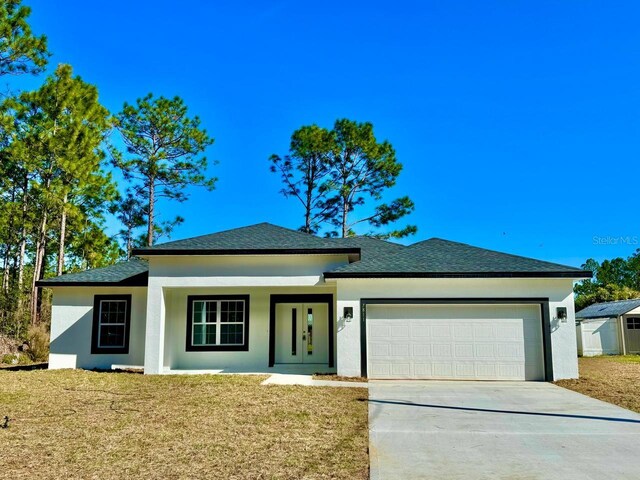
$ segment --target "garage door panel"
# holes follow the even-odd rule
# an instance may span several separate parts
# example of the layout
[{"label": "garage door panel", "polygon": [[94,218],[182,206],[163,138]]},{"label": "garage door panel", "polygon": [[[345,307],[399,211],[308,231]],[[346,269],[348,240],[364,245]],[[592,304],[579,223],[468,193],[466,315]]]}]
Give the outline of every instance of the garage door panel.
[{"label": "garage door panel", "polygon": [[496,354],[495,356],[500,359],[504,359],[525,360],[524,349],[521,345],[500,343],[495,346]]},{"label": "garage door panel", "polygon": [[373,360],[370,364],[370,375],[373,379],[373,377],[378,378],[391,378],[391,363],[378,363]]},{"label": "garage door panel", "polygon": [[482,343],[473,345],[473,350],[472,357],[480,359],[494,359],[497,355],[498,345],[490,343]]},{"label": "garage door panel", "polygon": [[452,344],[432,344],[433,358],[452,358]]},{"label": "garage door panel", "polygon": [[496,330],[493,325],[484,322],[478,321],[477,324],[471,324],[470,328],[473,333],[473,338],[480,340],[485,339],[490,340],[495,338],[496,334]]},{"label": "garage door panel", "polygon": [[541,321],[538,305],[387,305],[383,306],[369,305],[367,309],[367,327],[369,374],[373,378],[414,378],[512,380],[542,380],[544,376]]},{"label": "garage door panel", "polygon": [[391,344],[389,355],[393,357],[401,357],[403,358],[409,356],[410,352],[410,345],[407,343],[400,343],[396,344]]},{"label": "garage door panel", "polygon": [[415,339],[424,338],[429,338],[433,336],[431,330],[432,326],[425,322],[416,320],[411,323],[411,327],[410,333],[411,337]]},{"label": "garage door panel", "polygon": [[451,325],[435,324],[432,328],[432,337],[436,339],[448,339],[452,337],[452,330]]},{"label": "garage door panel", "polygon": [[391,344],[383,343],[375,343],[371,342],[370,345],[368,354],[371,358],[382,357],[389,357],[391,349]]},{"label": "garage door panel", "polygon": [[434,375],[433,370],[433,364],[429,363],[422,363],[419,361],[414,362],[414,375],[420,377],[431,377]]},{"label": "garage door panel", "polygon": [[480,363],[476,365],[476,375],[480,377],[493,378],[498,377],[498,370],[497,365],[493,364],[494,363],[488,364],[484,364]]},{"label": "garage door panel", "polygon": [[412,346],[413,351],[412,349],[413,355],[415,357],[432,357],[432,346],[428,344],[416,343],[415,342]]},{"label": "garage door panel", "polygon": [[458,378],[475,378],[476,374],[476,370],[474,362],[457,361],[454,365],[455,371],[455,376]]},{"label": "garage door panel", "polygon": [[390,325],[382,324],[378,324],[374,325],[371,325],[369,334],[371,339],[374,340],[378,338],[386,338],[390,337]]},{"label": "garage door panel", "polygon": [[457,340],[463,340],[467,339],[470,340],[474,338],[474,331],[473,324],[467,323],[461,323],[461,324],[453,326],[453,330],[454,336]]},{"label": "garage door panel", "polygon": [[454,367],[452,363],[435,362],[434,361],[432,371],[433,369],[433,378],[449,378],[453,376]]},{"label": "garage door panel", "polygon": [[467,344],[458,344],[454,345],[454,354],[455,358],[459,359],[463,359],[465,358],[470,359],[474,359],[474,345],[471,343]]}]

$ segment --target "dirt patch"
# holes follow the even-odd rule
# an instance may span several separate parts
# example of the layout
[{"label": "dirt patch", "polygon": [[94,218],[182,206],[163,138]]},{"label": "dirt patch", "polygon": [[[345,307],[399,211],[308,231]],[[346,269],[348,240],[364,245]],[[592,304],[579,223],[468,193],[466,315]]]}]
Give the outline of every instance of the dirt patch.
[{"label": "dirt patch", "polygon": [[576,380],[562,380],[554,383],[560,386],[640,413],[640,356],[631,356],[629,357],[584,357],[579,359],[579,370],[580,378]]},{"label": "dirt patch", "polygon": [[70,370],[18,372],[0,370],[0,420],[7,414],[10,428],[0,429],[2,467],[0,477],[49,479],[70,478],[119,479],[123,478],[174,479],[209,478],[234,479],[368,479],[368,433],[367,390],[360,388],[312,388],[301,386],[259,385],[267,376],[179,375],[146,376],[127,373],[104,373]]}]

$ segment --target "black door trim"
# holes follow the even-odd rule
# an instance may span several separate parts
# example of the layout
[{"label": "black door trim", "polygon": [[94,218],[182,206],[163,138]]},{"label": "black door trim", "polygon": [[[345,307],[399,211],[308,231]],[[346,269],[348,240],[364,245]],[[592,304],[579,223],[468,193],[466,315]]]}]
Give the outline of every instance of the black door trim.
[{"label": "black door trim", "polygon": [[379,305],[444,304],[470,305],[477,304],[484,304],[488,305],[497,304],[536,304],[540,306],[540,316],[542,324],[543,350],[545,381],[553,381],[550,311],[548,298],[526,298],[506,297],[484,298],[472,297],[474,298],[361,298],[360,303],[360,318],[361,368],[361,377],[367,377],[367,349],[366,326],[366,305]]},{"label": "black door trim", "polygon": [[335,364],[334,359],[334,307],[333,294],[270,294],[270,301],[269,326],[269,361],[268,366],[273,367],[275,363],[276,322],[276,305],[279,303],[326,303],[328,307],[328,346],[329,354],[328,367],[333,368]]}]

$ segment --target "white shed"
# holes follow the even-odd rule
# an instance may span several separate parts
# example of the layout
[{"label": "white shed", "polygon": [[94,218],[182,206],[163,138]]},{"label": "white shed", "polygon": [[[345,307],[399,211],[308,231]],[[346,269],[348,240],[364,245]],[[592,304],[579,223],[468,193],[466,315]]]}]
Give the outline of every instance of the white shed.
[{"label": "white shed", "polygon": [[576,313],[576,327],[578,354],[584,356],[627,354],[640,354],[640,299],[632,299],[594,304]]}]

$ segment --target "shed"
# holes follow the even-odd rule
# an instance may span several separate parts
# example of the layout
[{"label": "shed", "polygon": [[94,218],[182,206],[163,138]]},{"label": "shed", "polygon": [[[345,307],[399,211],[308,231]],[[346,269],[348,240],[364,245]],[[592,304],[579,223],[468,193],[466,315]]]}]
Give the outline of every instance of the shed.
[{"label": "shed", "polygon": [[576,327],[578,354],[584,356],[627,354],[640,354],[640,299],[631,299],[599,303],[588,306],[576,313]]}]

